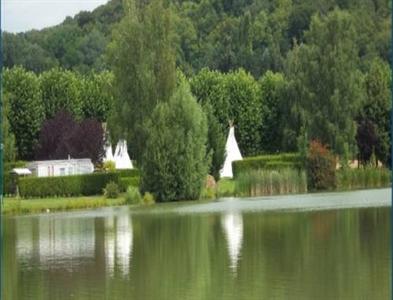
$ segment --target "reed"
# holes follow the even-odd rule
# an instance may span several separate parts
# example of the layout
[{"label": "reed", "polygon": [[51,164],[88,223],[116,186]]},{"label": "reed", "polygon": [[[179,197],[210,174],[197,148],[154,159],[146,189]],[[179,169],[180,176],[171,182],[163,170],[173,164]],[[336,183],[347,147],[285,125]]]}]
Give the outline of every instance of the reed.
[{"label": "reed", "polygon": [[286,168],[288,169],[274,170],[253,170],[239,174],[235,181],[235,194],[238,196],[259,196],[283,194],[303,193],[307,192],[307,180],[305,171],[301,170]]},{"label": "reed", "polygon": [[383,168],[376,168],[366,167],[368,168],[350,169],[342,169],[337,171],[336,180],[337,189],[342,190],[364,189],[369,188],[380,188],[387,187],[391,186],[391,174],[390,170]]}]

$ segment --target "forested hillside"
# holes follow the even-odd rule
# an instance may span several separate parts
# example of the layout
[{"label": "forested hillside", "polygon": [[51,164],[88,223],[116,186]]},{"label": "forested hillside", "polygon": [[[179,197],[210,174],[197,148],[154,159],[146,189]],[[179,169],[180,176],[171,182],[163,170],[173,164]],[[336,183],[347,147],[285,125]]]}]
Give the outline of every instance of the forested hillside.
[{"label": "forested hillside", "polygon": [[[242,67],[257,78],[267,70],[284,71],[288,52],[297,44],[311,42],[312,38],[308,32],[312,18],[322,17],[337,8],[344,13],[348,27],[338,26],[332,30],[338,34],[350,31],[348,38],[357,56],[362,59],[357,62],[364,71],[371,58],[378,57],[385,61],[390,61],[390,0],[254,0],[197,0],[191,1],[171,0],[170,3],[174,16],[177,44],[177,65],[188,75],[194,74],[204,67],[225,72]],[[81,12],[73,18],[68,18],[60,25],[38,31],[33,31],[17,34],[4,33],[4,66],[8,68],[20,64],[30,71],[41,72],[57,66],[82,72],[107,69],[107,64],[104,55],[114,25],[119,22],[124,13],[121,0],[113,0],[91,12]],[[327,37],[324,43],[328,44],[333,42],[334,37]],[[316,27],[315,35],[321,34]]]}]

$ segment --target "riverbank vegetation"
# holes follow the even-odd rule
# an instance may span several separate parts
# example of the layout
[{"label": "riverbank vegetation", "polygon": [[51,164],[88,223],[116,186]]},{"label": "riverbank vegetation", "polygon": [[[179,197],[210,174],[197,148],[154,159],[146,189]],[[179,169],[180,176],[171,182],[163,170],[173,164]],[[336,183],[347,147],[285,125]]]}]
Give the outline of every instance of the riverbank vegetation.
[{"label": "riverbank vegetation", "polygon": [[123,205],[126,203],[124,198],[120,197],[112,200],[102,196],[91,196],[89,197],[57,197],[53,198],[49,197],[44,199],[38,198],[25,199],[21,198],[11,198],[7,197],[3,199],[4,203],[2,209],[2,215],[14,215],[34,213],[45,213],[59,211],[65,211],[96,208],[110,206],[116,206]]},{"label": "riverbank vegetation", "polygon": [[[4,34],[5,62],[3,94],[5,108],[3,121],[5,156],[8,161],[88,156],[102,173],[103,132],[101,122],[109,133],[105,141],[127,140],[130,154],[140,169],[140,176],[122,176],[112,180],[124,193],[130,185],[140,187],[141,194],[150,193],[158,201],[199,199],[203,190],[203,183],[208,172],[219,180],[219,172],[225,157],[225,142],[230,122],[234,122],[236,138],[244,160],[233,164],[234,181],[218,181],[217,195],[249,195],[326,190],[388,184],[384,175],[371,175],[374,171],[346,171],[348,160],[358,160],[363,168],[373,159],[390,169],[390,95],[392,78],[390,72],[390,10],[388,4],[365,0],[358,1],[298,2],[289,0],[240,3],[210,0],[204,1],[112,1],[93,12],[84,12],[68,19],[58,27],[16,35]],[[26,197],[43,197],[87,194],[78,187],[84,181],[74,179],[20,179],[20,193]],[[108,181],[95,186],[94,193],[101,193]],[[58,183],[64,180],[73,184],[60,184],[64,190],[57,190]],[[342,169],[335,172],[338,160]],[[82,147],[87,140],[92,147]],[[39,191],[41,181],[47,181]]]}]

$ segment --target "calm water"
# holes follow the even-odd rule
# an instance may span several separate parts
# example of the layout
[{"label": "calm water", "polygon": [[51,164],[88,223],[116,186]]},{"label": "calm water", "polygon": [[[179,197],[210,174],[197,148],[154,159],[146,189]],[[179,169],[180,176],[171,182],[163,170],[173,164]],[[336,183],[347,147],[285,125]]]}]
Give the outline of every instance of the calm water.
[{"label": "calm water", "polygon": [[[210,299],[214,300],[291,299],[390,299],[390,206],[390,189],[350,193],[295,196],[237,200],[233,199],[206,204],[172,204],[134,211],[125,208],[96,210],[83,212],[7,218],[4,222],[4,299],[84,299],[191,300]],[[375,205],[379,207],[358,208],[343,208],[346,202],[353,206]]]}]

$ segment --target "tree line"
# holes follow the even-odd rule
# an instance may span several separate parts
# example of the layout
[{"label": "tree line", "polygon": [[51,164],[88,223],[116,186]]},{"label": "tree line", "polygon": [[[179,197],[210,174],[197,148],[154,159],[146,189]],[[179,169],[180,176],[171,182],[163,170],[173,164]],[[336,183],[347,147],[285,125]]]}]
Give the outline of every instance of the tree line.
[{"label": "tree line", "polygon": [[[17,67],[10,69],[5,69],[3,73],[3,131],[5,147],[5,161],[20,160],[31,160],[35,158],[65,158],[51,154],[45,155],[39,148],[45,142],[40,137],[41,130],[47,133],[41,137],[49,139],[48,133],[52,137],[63,133],[70,133],[71,127],[64,126],[66,124],[74,124],[72,121],[95,120],[99,127],[107,119],[113,100],[111,89],[113,76],[110,72],[92,73],[84,76],[78,73],[57,68],[46,71],[38,75],[21,67]],[[56,126],[48,127],[47,123],[55,125],[55,123],[48,122],[56,117],[62,117],[61,112],[68,113],[67,117],[62,119],[70,122],[62,122]],[[60,140],[53,139],[52,144],[57,144]],[[68,130],[59,131],[60,128],[67,128]],[[88,122],[81,122],[89,127]],[[98,138],[102,141],[102,134]],[[81,144],[75,141],[74,145]],[[94,128],[93,132],[98,130]]]}]

